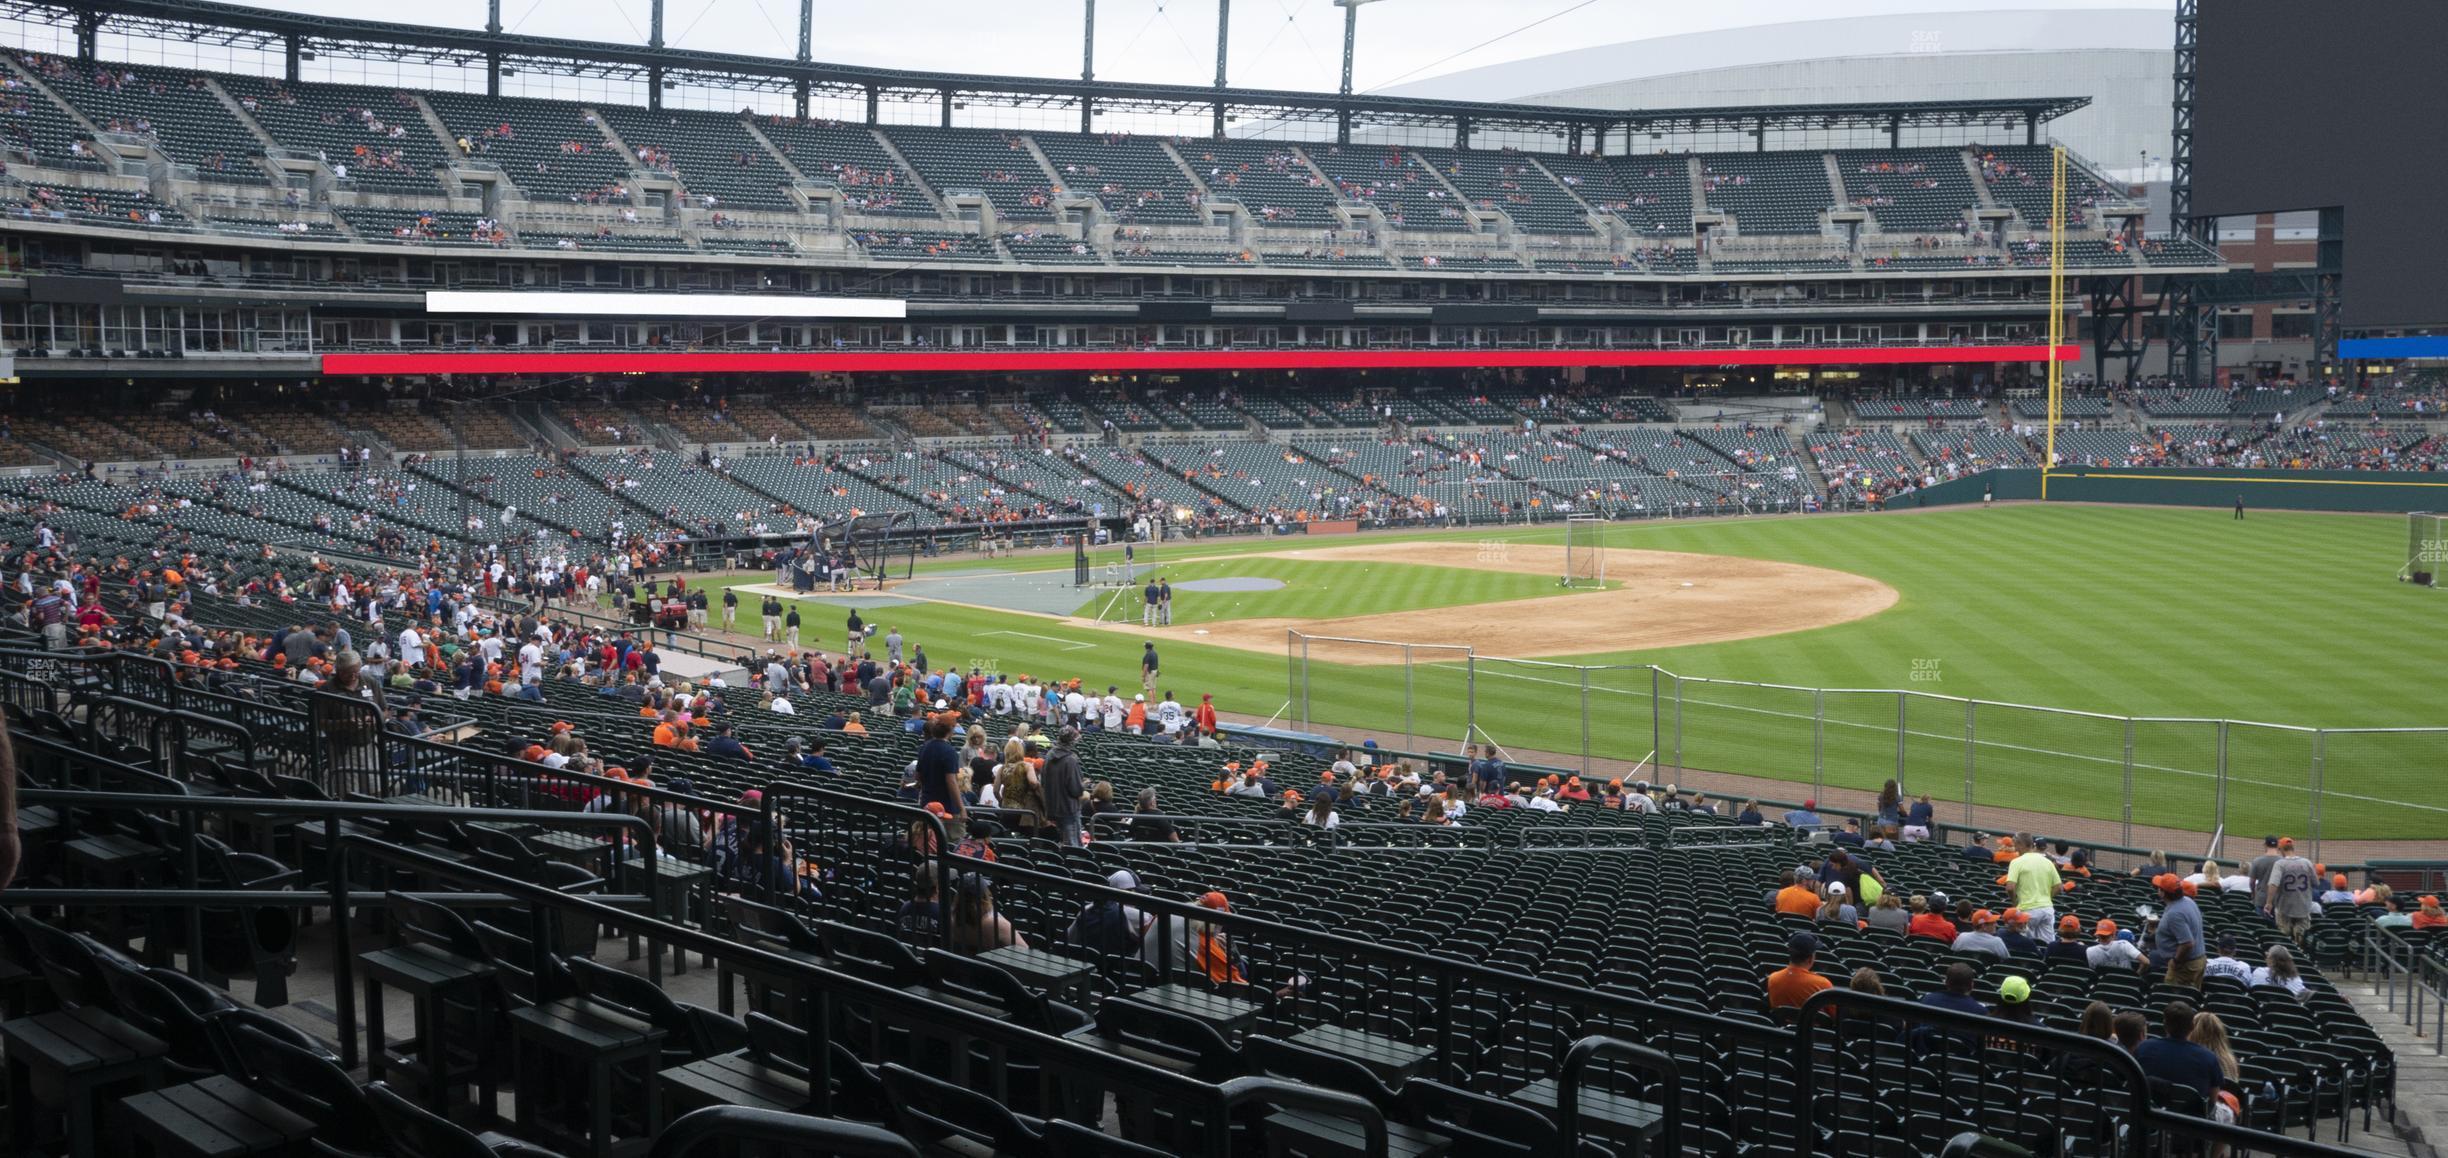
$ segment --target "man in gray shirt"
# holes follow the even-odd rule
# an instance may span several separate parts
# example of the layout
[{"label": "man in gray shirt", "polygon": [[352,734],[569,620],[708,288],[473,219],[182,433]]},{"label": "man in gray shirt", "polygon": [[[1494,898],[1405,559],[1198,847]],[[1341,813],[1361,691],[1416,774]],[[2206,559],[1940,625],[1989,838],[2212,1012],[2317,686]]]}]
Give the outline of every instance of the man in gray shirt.
[{"label": "man in gray shirt", "polygon": [[2264,838],[2264,852],[2249,862],[2245,870],[2250,882],[2250,893],[2266,910],[2267,904],[2263,899],[2268,885],[2271,871],[2281,857],[2280,851],[2281,837],[2271,835]]},{"label": "man in gray shirt", "polygon": [[2270,914],[2279,931],[2300,945],[2308,933],[2317,875],[2313,863],[2298,854],[2290,837],[2278,843],[2279,858],[2270,874],[2265,890],[2255,896],[2264,910]]},{"label": "man in gray shirt", "polygon": [[903,663],[903,638],[896,627],[890,629],[886,638],[887,657],[890,664],[897,667]]},{"label": "man in gray shirt", "polygon": [[1991,910],[1981,909],[1972,914],[1971,924],[1973,928],[1959,933],[1950,946],[1953,951],[1989,953],[2002,961],[2010,956],[2010,949],[2004,941],[1996,935],[1997,917]]},{"label": "man in gray shirt", "polygon": [[2182,879],[2168,872],[2154,878],[2153,883],[2160,891],[2164,904],[2155,935],[2150,959],[2154,966],[2164,966],[2166,983],[2197,989],[2201,986],[2206,960],[2206,950],[2201,913],[2196,903],[2185,891]]}]

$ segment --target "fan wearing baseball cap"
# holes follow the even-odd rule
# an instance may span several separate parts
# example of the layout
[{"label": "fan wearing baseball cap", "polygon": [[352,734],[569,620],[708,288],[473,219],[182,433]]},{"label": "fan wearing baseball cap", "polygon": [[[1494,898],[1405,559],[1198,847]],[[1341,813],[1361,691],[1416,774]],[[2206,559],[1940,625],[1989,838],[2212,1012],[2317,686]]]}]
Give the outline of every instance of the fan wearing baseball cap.
[{"label": "fan wearing baseball cap", "polygon": [[2088,948],[2087,960],[2093,969],[2119,969],[2137,972],[2144,959],[2142,952],[2128,937],[2121,937],[2119,928],[2113,920],[2103,919],[2095,926],[2097,943]]},{"label": "fan wearing baseball cap", "polygon": [[2081,919],[2073,914],[2067,914],[2057,922],[2057,938],[2048,945],[2043,955],[2045,961],[2067,961],[2080,964],[2088,964],[2087,951],[2089,947],[2082,942],[2083,926]]},{"label": "fan wearing baseball cap", "polygon": [[1960,932],[1950,946],[1953,951],[1987,953],[2003,961],[2011,955],[2006,943],[1996,935],[1998,916],[1988,909],[1978,909],[1971,916],[1971,929]]},{"label": "fan wearing baseball cap", "polygon": [[2166,969],[2165,979],[2168,984],[2198,989],[2202,982],[2206,957],[2203,921],[2198,905],[2185,889],[2181,879],[2170,873],[2153,878],[2152,884],[2160,891],[2164,904],[2157,927],[2151,953],[2152,965]]},{"label": "fan wearing baseball cap", "polygon": [[1787,967],[1771,972],[1764,981],[1770,1010],[1798,1007],[1816,993],[1832,987],[1832,982],[1815,971],[1818,937],[1809,933],[1795,933],[1788,940],[1789,962]]}]

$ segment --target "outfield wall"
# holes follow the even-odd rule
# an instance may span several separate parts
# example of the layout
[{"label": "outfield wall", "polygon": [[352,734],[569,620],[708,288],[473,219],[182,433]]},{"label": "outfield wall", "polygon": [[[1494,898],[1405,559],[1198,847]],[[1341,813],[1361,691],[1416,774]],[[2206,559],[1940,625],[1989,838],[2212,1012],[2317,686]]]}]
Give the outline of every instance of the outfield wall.
[{"label": "outfield wall", "polygon": [[[2248,509],[2390,512],[2448,509],[2448,472],[2321,471],[2223,468],[2119,468],[2075,467],[2051,472],[2046,493],[2050,500],[2230,508],[2240,495]],[[1986,488],[1999,500],[2041,498],[2040,471],[2033,469],[1993,471],[1953,480],[1888,500],[1888,507],[1924,507],[1979,503]]]}]

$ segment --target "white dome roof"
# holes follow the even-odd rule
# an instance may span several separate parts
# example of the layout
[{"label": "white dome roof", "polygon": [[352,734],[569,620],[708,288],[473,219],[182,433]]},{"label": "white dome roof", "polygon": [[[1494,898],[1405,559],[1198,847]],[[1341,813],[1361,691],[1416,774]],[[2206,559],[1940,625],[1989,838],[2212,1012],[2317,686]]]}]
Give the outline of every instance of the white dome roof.
[{"label": "white dome roof", "polygon": [[1615,43],[1460,71],[1388,88],[1387,95],[1494,101],[1522,100],[1620,82],[1744,67],[1805,61],[1896,56],[2099,51],[2173,51],[2173,12],[2164,8],[2015,9],[1862,16],[1749,26]]}]

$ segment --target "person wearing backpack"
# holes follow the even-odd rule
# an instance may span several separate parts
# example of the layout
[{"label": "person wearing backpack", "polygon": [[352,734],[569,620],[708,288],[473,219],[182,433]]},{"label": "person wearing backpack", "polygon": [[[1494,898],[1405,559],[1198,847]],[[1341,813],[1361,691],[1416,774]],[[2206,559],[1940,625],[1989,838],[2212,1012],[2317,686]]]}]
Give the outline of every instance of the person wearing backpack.
[{"label": "person wearing backpack", "polygon": [[[1153,964],[1155,944],[1148,938],[1155,919],[1120,899],[1105,898],[1090,902],[1070,926],[1066,937],[1073,946],[1095,953],[1099,958],[1138,957]],[[1113,888],[1141,894],[1149,893],[1147,886],[1131,870],[1119,869],[1107,876],[1107,884]]]}]

